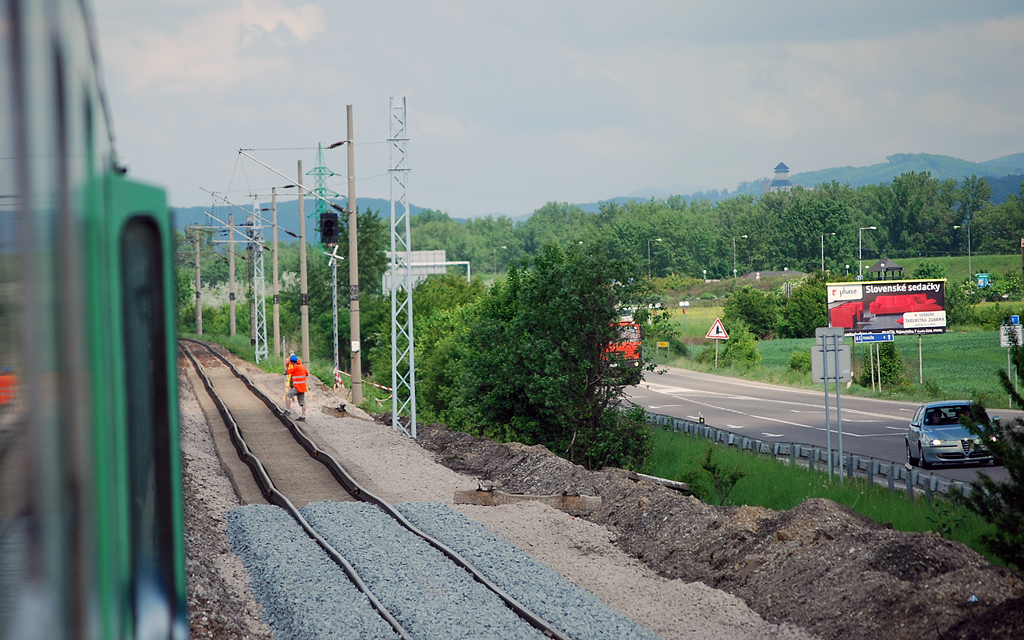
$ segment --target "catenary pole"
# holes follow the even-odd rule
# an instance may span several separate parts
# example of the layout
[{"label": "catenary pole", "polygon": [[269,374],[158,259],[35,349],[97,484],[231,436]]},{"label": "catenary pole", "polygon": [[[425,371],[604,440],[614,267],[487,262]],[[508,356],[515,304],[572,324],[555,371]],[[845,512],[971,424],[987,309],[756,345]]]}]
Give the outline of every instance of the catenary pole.
[{"label": "catenary pole", "polygon": [[197,223],[194,227],[195,267],[195,283],[196,331],[197,335],[203,336],[202,317],[201,280],[200,251],[200,233],[199,226]]},{"label": "catenary pole", "polygon": [[278,254],[277,200],[276,186],[272,188],[273,252],[273,320],[274,352],[275,356],[283,356],[283,351],[281,350],[280,331],[279,287]]},{"label": "catenary pole", "polygon": [[352,105],[347,105],[346,111],[347,119],[347,156],[349,264],[350,304],[351,375],[352,381],[352,402],[357,405],[363,401],[361,369],[360,318],[357,225],[357,205],[355,192],[354,159],[354,130]]},{"label": "catenary pole", "polygon": [[236,332],[236,306],[235,266],[234,235],[233,214],[229,209],[228,218],[228,237],[229,259],[229,335],[234,336]]},{"label": "catenary pole", "polygon": [[306,242],[304,204],[304,196],[302,161],[297,160],[297,175],[299,188],[298,203],[300,238],[300,312],[301,334],[301,357],[306,367],[310,366],[309,353],[309,323],[307,277],[306,262]]}]

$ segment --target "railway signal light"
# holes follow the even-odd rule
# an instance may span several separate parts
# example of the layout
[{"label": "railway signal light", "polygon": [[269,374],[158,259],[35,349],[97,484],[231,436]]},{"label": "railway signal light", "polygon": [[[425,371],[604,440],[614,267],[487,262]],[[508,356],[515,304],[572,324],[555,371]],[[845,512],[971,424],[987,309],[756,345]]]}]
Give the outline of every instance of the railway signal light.
[{"label": "railway signal light", "polygon": [[325,244],[336,244],[338,241],[338,226],[339,218],[336,212],[325,212],[320,214],[320,229],[321,241]]}]

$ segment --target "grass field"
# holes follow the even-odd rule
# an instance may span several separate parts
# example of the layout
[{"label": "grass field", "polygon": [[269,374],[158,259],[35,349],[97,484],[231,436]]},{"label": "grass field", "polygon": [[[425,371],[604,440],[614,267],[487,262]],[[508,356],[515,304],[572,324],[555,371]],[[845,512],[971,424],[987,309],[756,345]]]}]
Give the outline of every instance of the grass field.
[{"label": "grass field", "polygon": [[[955,331],[920,337],[921,358],[918,357],[918,336],[901,336],[896,338],[896,346],[906,365],[906,376],[912,384],[903,390],[874,392],[869,388],[853,385],[849,391],[854,394],[917,401],[979,397],[987,405],[1000,408],[1007,407],[1009,399],[1003,391],[996,373],[1007,368],[1007,349],[999,346],[999,335],[996,330]],[[720,368],[717,373],[803,387],[814,387],[809,375],[786,370],[793,351],[809,351],[815,342],[813,338],[801,339],[781,339],[757,342],[762,359],[761,366],[753,369]],[[703,339],[715,319],[722,317],[724,309],[720,306],[688,307],[686,314],[672,310],[673,324],[687,342]],[[655,359],[655,363],[697,370],[712,370],[692,360],[702,348],[715,348],[709,339],[706,344],[691,346],[690,358],[684,358],[661,349]],[[854,350],[858,370],[860,360],[867,356],[866,345],[855,345]],[[923,384],[919,364],[923,359]],[[853,345],[852,337],[846,343]]]},{"label": "grass field", "polygon": [[708,447],[713,447],[713,459],[726,470],[739,470],[746,474],[735,486],[725,503],[735,505],[755,505],[777,510],[789,509],[809,498],[826,498],[845,505],[864,515],[882,523],[891,523],[896,530],[920,532],[951,529],[952,537],[997,562],[980,544],[980,535],[990,527],[980,517],[961,506],[956,507],[937,501],[934,505],[920,497],[912,502],[904,492],[889,493],[886,487],[879,485],[868,486],[865,481],[857,479],[840,483],[837,478],[830,479],[825,472],[812,471],[778,462],[771,458],[731,449],[686,435],[655,428],[654,451],[648,459],[644,472],[654,476],[689,482],[700,498],[709,503],[719,503],[718,496],[705,484],[710,477],[705,473],[694,482],[694,474],[698,474]]}]

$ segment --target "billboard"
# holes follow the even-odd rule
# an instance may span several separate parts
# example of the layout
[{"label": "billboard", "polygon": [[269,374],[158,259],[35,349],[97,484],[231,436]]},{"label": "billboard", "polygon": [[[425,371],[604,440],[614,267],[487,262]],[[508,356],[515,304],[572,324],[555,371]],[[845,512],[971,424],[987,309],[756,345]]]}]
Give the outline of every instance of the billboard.
[{"label": "billboard", "polygon": [[830,283],[826,284],[829,327],[843,327],[846,334],[858,334],[892,332],[898,335],[910,335],[944,333],[946,329],[945,298],[945,279],[935,280],[897,280],[887,281]]}]

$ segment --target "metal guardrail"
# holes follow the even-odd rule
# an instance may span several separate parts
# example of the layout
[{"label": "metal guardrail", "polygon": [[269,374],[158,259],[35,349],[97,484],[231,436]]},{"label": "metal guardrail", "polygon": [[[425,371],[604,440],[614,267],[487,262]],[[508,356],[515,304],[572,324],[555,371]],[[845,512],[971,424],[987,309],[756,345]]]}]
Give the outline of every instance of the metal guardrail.
[{"label": "metal guardrail", "polygon": [[[779,460],[788,459],[793,465],[806,463],[809,469],[828,470],[829,456],[826,448],[802,443],[763,440],[735,433],[703,423],[661,414],[648,413],[649,420],[660,427],[757,454],[769,455]],[[911,500],[919,489],[929,501],[934,494],[947,494],[950,488],[955,486],[965,493],[969,490],[969,484],[934,473],[920,470],[902,463],[844,452],[842,468],[848,478],[859,477],[870,483],[887,485],[890,492],[906,491]],[[838,451],[832,450],[832,467],[834,471],[840,468]]]}]

